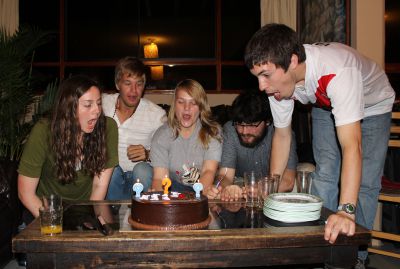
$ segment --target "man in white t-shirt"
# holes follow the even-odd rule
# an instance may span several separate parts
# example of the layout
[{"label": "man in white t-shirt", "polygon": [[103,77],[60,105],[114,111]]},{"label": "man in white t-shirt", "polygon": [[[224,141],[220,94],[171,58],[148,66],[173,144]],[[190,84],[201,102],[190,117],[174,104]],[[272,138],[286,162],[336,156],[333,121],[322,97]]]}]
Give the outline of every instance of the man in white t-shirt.
[{"label": "man in white t-shirt", "polygon": [[[325,206],[336,212],[329,217],[325,229],[325,239],[333,244],[339,234],[353,235],[355,231],[355,221],[371,230],[373,224],[390,130],[391,112],[395,94],[385,73],[377,64],[346,45],[335,43],[322,43],[310,45],[301,44],[296,33],[290,28],[281,24],[268,24],[255,33],[247,45],[245,55],[245,62],[251,73],[258,78],[260,90],[268,92],[275,128],[271,161],[271,173],[282,174],[288,159],[291,137],[291,124],[294,101],[314,104],[312,115],[313,141],[313,150],[316,163],[316,170],[313,176],[312,192],[323,198]],[[362,265],[368,253],[362,250],[359,254],[359,260]]]},{"label": "man in white t-shirt", "polygon": [[145,65],[139,60],[133,57],[125,57],[118,62],[115,69],[115,83],[118,93],[102,95],[102,104],[105,115],[113,118],[118,125],[119,139],[118,145],[119,165],[115,167],[109,186],[106,199],[113,200],[130,199],[133,185],[138,178],[144,186],[145,192],[152,184],[153,169],[150,163],[149,154],[152,137],[155,132],[166,120],[166,116],[165,112],[161,107],[142,97],[144,91],[146,79],[145,73],[146,69]]}]

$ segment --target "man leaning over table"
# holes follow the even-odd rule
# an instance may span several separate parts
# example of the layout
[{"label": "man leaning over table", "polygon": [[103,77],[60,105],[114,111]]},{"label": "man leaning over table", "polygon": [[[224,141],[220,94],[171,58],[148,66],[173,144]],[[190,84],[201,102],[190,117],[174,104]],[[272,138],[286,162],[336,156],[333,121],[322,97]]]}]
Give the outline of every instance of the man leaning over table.
[{"label": "man leaning over table", "polygon": [[149,157],[151,140],[155,132],[166,120],[166,116],[165,112],[161,107],[142,97],[145,88],[146,76],[146,67],[141,61],[133,57],[126,57],[119,60],[115,68],[115,83],[118,93],[102,95],[102,104],[105,115],[111,117],[116,121],[118,128],[119,141],[118,145],[119,165],[116,166],[112,175],[107,194],[106,199],[111,200],[131,199],[133,185],[138,178],[144,186],[144,192],[152,185],[153,170]]},{"label": "man leaning over table", "polygon": [[[242,188],[234,184],[234,179],[242,177],[244,172],[249,171],[253,171],[266,175],[269,173],[269,165],[274,129],[272,122],[272,117],[267,94],[256,90],[242,92],[232,103],[231,112],[231,116],[232,120],[227,122],[223,128],[223,142],[222,155],[218,178],[223,178],[219,188],[214,187],[207,197],[212,198],[220,198],[221,200],[234,201],[240,199],[243,195]],[[298,161],[294,133],[292,133],[292,142],[290,150],[290,155],[287,167],[284,171],[279,189],[280,192],[287,192],[293,189],[297,163]]]},{"label": "man leaning over table", "polygon": [[[322,197],[325,206],[337,213],[329,216],[325,229],[325,239],[331,243],[335,242],[339,234],[354,235],[356,222],[371,230],[374,220],[390,130],[392,106],[395,94],[384,71],[376,63],[365,57],[352,48],[341,43],[331,43],[301,44],[297,34],[287,26],[279,24],[268,24],[255,33],[247,45],[245,53],[245,62],[252,74],[258,78],[260,90],[268,93],[276,130],[274,134],[271,162],[271,170],[276,173],[283,171],[288,159],[291,136],[291,120],[295,99],[304,104],[309,103],[315,104],[312,111],[313,145],[314,157],[316,161],[316,170],[313,176],[312,193]],[[367,253],[363,251],[358,254],[357,268],[363,268]]]}]

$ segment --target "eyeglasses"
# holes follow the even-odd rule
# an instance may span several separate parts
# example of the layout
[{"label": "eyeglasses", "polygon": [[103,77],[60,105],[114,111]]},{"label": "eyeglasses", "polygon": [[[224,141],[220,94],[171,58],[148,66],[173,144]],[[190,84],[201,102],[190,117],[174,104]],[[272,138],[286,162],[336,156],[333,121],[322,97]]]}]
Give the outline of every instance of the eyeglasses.
[{"label": "eyeglasses", "polygon": [[[257,123],[251,123],[249,124],[245,123],[233,122],[233,126],[239,129],[243,128],[245,127],[249,129],[253,129],[253,130],[257,128],[262,122],[263,122],[265,121],[260,121]],[[266,121],[265,122],[267,127],[270,123],[271,122]]]}]

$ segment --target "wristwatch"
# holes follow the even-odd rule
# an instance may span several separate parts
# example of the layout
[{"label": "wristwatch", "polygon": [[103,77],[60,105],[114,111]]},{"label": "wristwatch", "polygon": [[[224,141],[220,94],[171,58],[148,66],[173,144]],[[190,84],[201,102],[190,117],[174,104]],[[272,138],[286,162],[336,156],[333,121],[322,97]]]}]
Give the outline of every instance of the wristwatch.
[{"label": "wristwatch", "polygon": [[354,204],[350,203],[346,203],[344,204],[339,204],[338,208],[336,209],[339,211],[343,211],[349,214],[353,214],[354,215],[356,210],[356,206]]}]

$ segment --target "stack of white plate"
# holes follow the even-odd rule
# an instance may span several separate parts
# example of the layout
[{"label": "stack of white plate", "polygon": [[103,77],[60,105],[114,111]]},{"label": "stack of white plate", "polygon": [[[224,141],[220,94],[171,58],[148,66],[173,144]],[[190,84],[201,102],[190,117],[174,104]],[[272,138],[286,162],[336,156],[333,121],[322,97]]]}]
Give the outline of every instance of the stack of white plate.
[{"label": "stack of white plate", "polygon": [[308,194],[298,193],[275,193],[268,196],[265,200],[263,210],[264,215],[269,218],[278,221],[289,223],[305,222],[318,220],[320,217],[322,205],[322,199],[316,196]]}]

